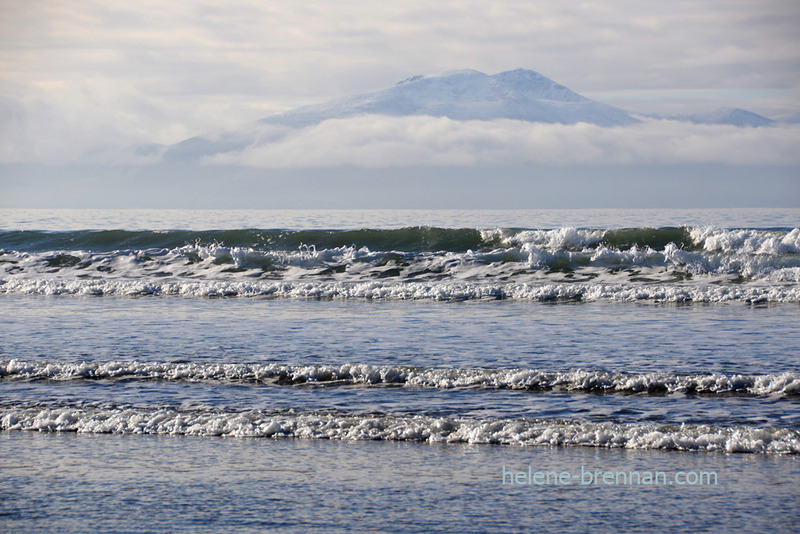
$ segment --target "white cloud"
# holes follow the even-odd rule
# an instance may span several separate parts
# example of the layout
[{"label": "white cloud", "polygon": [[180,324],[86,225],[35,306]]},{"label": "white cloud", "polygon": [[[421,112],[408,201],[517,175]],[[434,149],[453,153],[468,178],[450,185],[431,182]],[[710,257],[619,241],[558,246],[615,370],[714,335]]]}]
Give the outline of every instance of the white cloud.
[{"label": "white cloud", "polygon": [[52,164],[74,163],[106,156],[110,153],[127,150],[129,146],[148,139],[150,125],[140,117],[143,112],[151,112],[152,103],[142,99],[134,91],[109,91],[104,79],[86,79],[74,84],[62,84],[55,95],[48,98],[40,94],[32,94],[21,98],[0,96],[0,162],[15,163],[34,162]]},{"label": "white cloud", "polygon": [[266,143],[255,143],[243,150],[206,157],[205,163],[271,168],[310,168],[342,166],[380,167],[403,166],[433,166],[512,165],[531,163],[551,165],[674,164],[800,165],[800,125],[790,125],[756,128],[742,128],[725,125],[701,125],[677,121],[647,120],[635,125],[610,128],[583,123],[572,125],[533,123],[513,120],[459,121],[438,117],[407,117],[361,116],[355,118],[327,120],[317,125],[289,132]]}]

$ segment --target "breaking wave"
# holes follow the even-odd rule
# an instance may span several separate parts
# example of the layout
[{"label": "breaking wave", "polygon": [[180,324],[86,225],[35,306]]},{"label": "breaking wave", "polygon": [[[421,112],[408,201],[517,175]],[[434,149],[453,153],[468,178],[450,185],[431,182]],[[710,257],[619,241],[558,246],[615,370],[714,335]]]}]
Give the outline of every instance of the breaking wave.
[{"label": "breaking wave", "polygon": [[178,231],[127,231],[117,230],[61,232],[17,231],[0,232],[0,293],[104,295],[263,296],[287,298],[456,299],[511,298],[538,300],[612,300],[797,302],[800,279],[800,229],[646,228],[602,230],[567,228],[548,230],[510,229],[481,230],[413,227],[393,230],[280,230]]},{"label": "breaking wave", "polygon": [[146,362],[80,362],[74,363],[9,360],[0,362],[0,380],[105,380],[126,379],[197,382],[218,381],[289,385],[314,383],[380,385],[445,389],[457,388],[544,391],[552,390],[595,393],[706,394],[743,394],[800,397],[800,374],[787,372],[778,374],[752,375],[701,374],[679,375],[664,373],[614,373],[581,370],[566,372],[555,372],[532,369],[472,369],[383,366],[359,364],[325,365],[243,364],[154,363]]},{"label": "breaking wave", "polygon": [[689,250],[723,250],[729,252],[769,254],[800,253],[800,229],[725,229],[714,227],[689,228],[685,227],[612,229],[580,229],[568,227],[542,230],[520,229],[500,229],[488,230],[464,228],[456,229],[418,226],[396,229],[322,230],[264,230],[252,229],[201,231],[175,230],[169,231],[93,230],[53,232],[47,231],[0,231],[0,249],[25,250],[35,252],[54,250],[91,250],[101,252],[124,250],[166,249],[179,248],[189,244],[226,247],[292,251],[303,245],[313,245],[320,249],[344,247],[367,248],[374,250],[400,250],[412,252],[434,251],[465,252],[469,250],[490,250],[509,245],[534,245],[554,249],[559,248],[577,250],[598,245],[623,250],[635,247],[660,250],[670,243]]},{"label": "breaking wave", "polygon": [[578,446],[635,449],[698,451],[737,453],[800,454],[800,431],[781,428],[717,427],[702,425],[681,425],[586,423],[529,419],[484,419],[417,416],[394,416],[379,414],[358,415],[253,411],[231,413],[212,411],[183,411],[164,409],[62,407],[58,408],[29,407],[25,408],[0,408],[0,430],[18,430],[56,432],[214,436],[249,438],[288,438],[344,440],[379,440],[535,446]]},{"label": "breaking wave", "polygon": [[638,285],[614,284],[502,284],[370,282],[355,283],[339,282],[182,282],[91,280],[12,280],[0,285],[0,292],[39,295],[121,296],[130,297],[152,295],[198,297],[251,297],[309,299],[429,300],[452,301],[486,299],[509,299],[539,301],[588,301],[603,300],[624,302],[649,301],[668,303],[696,302],[707,303],[737,302],[756,303],[800,303],[800,288],[796,286],[711,286],[656,284]]}]

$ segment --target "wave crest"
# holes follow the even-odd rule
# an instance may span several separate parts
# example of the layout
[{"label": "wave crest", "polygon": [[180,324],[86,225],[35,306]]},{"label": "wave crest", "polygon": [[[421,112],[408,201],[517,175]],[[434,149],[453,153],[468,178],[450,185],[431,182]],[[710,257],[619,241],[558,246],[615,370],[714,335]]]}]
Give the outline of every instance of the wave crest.
[{"label": "wave crest", "polygon": [[81,380],[128,379],[203,382],[208,381],[229,381],[295,385],[299,384],[336,382],[370,385],[394,385],[421,388],[449,389],[454,388],[504,389],[537,391],[558,390],[576,392],[676,394],[745,394],[793,397],[800,396],[800,373],[786,373],[763,375],[727,375],[718,373],[695,375],[679,375],[664,373],[614,373],[580,370],[565,372],[557,372],[534,369],[475,369],[381,366],[362,364],[320,365],[152,363],[148,362],[78,362],[74,363],[9,360],[0,362],[0,379],[35,380]]},{"label": "wave crest", "polygon": [[32,408],[0,409],[0,429],[57,432],[214,436],[248,438],[278,438],[405,441],[535,446],[580,446],[613,448],[777,454],[800,454],[800,431],[780,428],[716,427],[701,425],[667,425],[596,423],[580,423],[565,421],[440,418],[421,416],[356,415],[251,411],[238,413],[110,408]]}]

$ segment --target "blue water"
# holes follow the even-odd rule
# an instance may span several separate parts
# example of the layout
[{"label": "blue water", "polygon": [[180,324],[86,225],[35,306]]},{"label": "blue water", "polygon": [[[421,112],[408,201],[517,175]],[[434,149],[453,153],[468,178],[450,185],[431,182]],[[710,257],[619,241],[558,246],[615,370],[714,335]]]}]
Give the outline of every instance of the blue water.
[{"label": "blue water", "polygon": [[[560,219],[580,221],[576,228],[522,223],[559,217],[551,213],[459,213],[197,212],[4,212],[0,263],[0,472],[3,478],[1,526],[12,531],[74,531],[364,530],[418,532],[550,530],[581,531],[794,530],[800,503],[795,487],[800,463],[800,341],[797,269],[797,212],[562,212]],[[444,241],[421,243],[427,231],[369,235],[370,243],[342,246],[308,241],[314,229],[409,228],[409,217],[447,229],[475,229],[486,243],[479,262],[451,238],[474,240],[475,232],[444,232]],[[671,484],[516,484],[502,474],[506,472],[663,472]],[[211,243],[154,243],[181,237],[160,230],[241,230],[249,227],[299,232],[303,242],[274,246],[223,242],[249,235],[216,232]],[[87,229],[143,231],[144,243],[97,243]],[[715,473],[715,484],[679,484],[678,473]],[[273,273],[263,260],[272,253],[290,258]],[[608,231],[633,227],[635,245]],[[76,232],[80,245],[64,244],[65,231]],[[680,248],[662,237],[692,238]],[[653,235],[649,227],[671,227]]]},{"label": "blue water", "polygon": [[[0,445],[5,453],[0,461],[4,480],[2,522],[9,530],[48,531],[55,525],[63,531],[212,532],[223,530],[258,532],[268,530],[330,532],[361,531],[394,532],[499,532],[536,530],[641,532],[756,531],[794,532],[798,516],[796,482],[800,469],[795,459],[765,455],[734,455],[580,448],[536,448],[370,441],[266,440],[82,434],[5,433],[0,434]],[[581,468],[614,471],[718,472],[718,484],[701,486],[531,485],[502,484],[502,467],[519,471],[537,470],[580,473]]]}]

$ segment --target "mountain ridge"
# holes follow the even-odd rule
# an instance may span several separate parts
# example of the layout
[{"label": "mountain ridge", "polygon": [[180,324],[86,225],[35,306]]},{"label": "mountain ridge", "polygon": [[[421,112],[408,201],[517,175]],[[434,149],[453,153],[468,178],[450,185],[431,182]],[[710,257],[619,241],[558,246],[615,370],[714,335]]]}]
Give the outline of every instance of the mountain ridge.
[{"label": "mountain ridge", "polygon": [[674,115],[663,117],[672,120],[680,120],[692,122],[698,124],[725,124],[743,127],[747,126],[752,127],[768,126],[774,124],[776,121],[741,108],[720,107],[709,112],[703,113],[679,115]]}]

